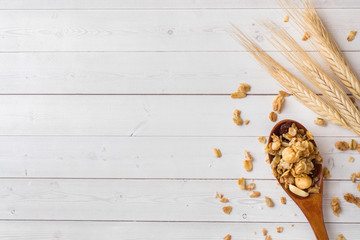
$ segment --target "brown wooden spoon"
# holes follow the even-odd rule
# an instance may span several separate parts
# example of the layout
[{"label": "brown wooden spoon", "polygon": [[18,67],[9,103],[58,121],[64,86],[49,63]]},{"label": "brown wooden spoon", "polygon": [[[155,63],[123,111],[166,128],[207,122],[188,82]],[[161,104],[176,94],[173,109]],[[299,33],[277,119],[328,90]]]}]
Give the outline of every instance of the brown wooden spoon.
[{"label": "brown wooden spoon", "polygon": [[[329,240],[326,230],[323,217],[322,205],[323,191],[323,181],[322,164],[315,164],[314,176],[317,176],[319,180],[318,180],[317,184],[320,188],[320,193],[315,193],[311,194],[307,197],[301,197],[293,193],[288,189],[286,189],[284,185],[279,182],[284,191],[289,195],[302,211],[309,222],[314,232],[317,239],[322,240]],[[294,123],[298,129],[302,129],[307,130],[304,126],[294,120],[290,120],[286,119],[279,122],[275,125],[271,131],[269,138],[269,142],[273,142],[271,136],[274,134],[279,136],[283,133],[287,132],[287,129]],[[269,154],[270,164],[274,156]],[[313,143],[316,147],[316,144],[313,140]]]}]

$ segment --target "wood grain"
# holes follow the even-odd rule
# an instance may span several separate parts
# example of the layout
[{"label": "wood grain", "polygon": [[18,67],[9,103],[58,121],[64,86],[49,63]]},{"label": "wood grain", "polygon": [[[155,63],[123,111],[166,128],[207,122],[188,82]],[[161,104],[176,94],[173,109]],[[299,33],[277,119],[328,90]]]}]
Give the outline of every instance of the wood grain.
[{"label": "wood grain", "polygon": [[[255,180],[256,188],[263,195],[259,198],[249,198],[250,192],[240,191],[236,180],[214,180],[210,181],[198,180],[154,180],[150,179],[142,180],[89,179],[83,180],[67,179],[30,180],[14,179],[2,179],[0,183],[0,194],[2,203],[0,207],[0,219],[61,220],[111,220],[134,221],[232,221],[240,222],[308,222],[290,198],[285,206],[280,203],[280,197],[287,194],[277,185],[275,180]],[[356,185],[348,181],[333,181],[329,184],[324,183],[324,217],[326,222],[335,222],[356,223],[360,221],[357,207],[353,204],[345,202],[342,197],[347,192],[356,193]],[[228,205],[221,203],[213,197],[215,191],[222,193],[230,200],[229,204],[233,206],[232,214],[227,215],[222,212],[222,207]],[[342,210],[340,217],[334,216],[330,207],[331,198],[335,196],[339,197]],[[264,196],[269,196],[275,201],[275,207],[269,209],[265,203]]]},{"label": "wood grain", "polygon": [[[270,168],[264,161],[263,144],[259,143],[256,137],[143,137],[63,136],[13,136],[1,136],[0,141],[0,165],[7,167],[0,168],[0,177],[13,178],[19,177],[24,178],[159,178],[219,179],[224,178],[236,179],[240,176],[252,179],[273,179]],[[334,143],[339,140],[343,140],[349,142],[351,138],[325,137],[315,137],[324,160],[324,165],[329,168],[331,175],[330,180],[349,180],[350,174],[360,168],[360,159],[356,151],[350,151],[342,152],[334,148]],[[254,172],[246,172],[241,165],[244,158],[244,150],[249,150],[254,158]],[[220,148],[223,155],[220,159],[215,158],[211,149],[216,147]],[[355,158],[353,164],[347,161],[351,155]]]},{"label": "wood grain", "polygon": [[[299,34],[289,23],[282,23],[284,13],[280,10],[252,9],[234,9],[230,10],[153,10],[131,11],[127,10],[97,11],[67,11],[45,10],[40,11],[32,10],[9,10],[0,12],[0,52],[47,51],[90,51],[94,52],[101,51],[182,51],[245,51],[225,32],[231,21],[252,37],[266,50],[276,50],[265,38],[269,34],[262,31],[256,24],[256,19],[271,19],[282,24],[296,38],[300,40],[303,34]],[[359,37],[350,43],[346,40],[349,29],[360,29],[359,13],[360,9],[333,10],[329,9],[319,11],[330,31],[338,42],[342,50],[353,51],[358,51]],[[301,45],[306,49],[311,49],[309,43],[301,41]]]},{"label": "wood grain", "polygon": [[[25,235],[27,240],[70,239],[79,239],[96,240],[100,239],[107,240],[112,240],[120,235],[122,239],[133,240],[143,239],[152,240],[218,240],[229,234],[233,235],[233,239],[250,240],[264,240],[261,232],[262,228],[266,228],[272,237],[281,240],[289,239],[296,240],[315,240],[310,227],[307,223],[294,223],[294,227],[291,227],[292,222],[286,223],[238,223],[208,222],[204,223],[200,222],[145,222],[62,222],[38,222],[20,221],[18,222],[1,222],[0,235],[6,239],[13,240],[24,239]],[[348,239],[353,236],[357,236],[360,232],[359,228],[354,224],[340,224],[328,223],[327,225],[331,239],[335,239],[340,232]],[[276,227],[283,226],[285,230],[280,234],[276,232]]]}]

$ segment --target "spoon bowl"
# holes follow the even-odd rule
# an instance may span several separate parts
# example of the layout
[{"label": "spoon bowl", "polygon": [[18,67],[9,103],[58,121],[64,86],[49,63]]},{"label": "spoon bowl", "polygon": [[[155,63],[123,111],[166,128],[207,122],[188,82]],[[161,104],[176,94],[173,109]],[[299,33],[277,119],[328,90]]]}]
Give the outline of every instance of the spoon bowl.
[{"label": "spoon bowl", "polygon": [[[285,185],[279,182],[279,180],[277,179],[283,189],[289,195],[302,211],[309,222],[314,232],[317,239],[324,240],[329,240],[326,230],[323,217],[322,205],[323,193],[323,179],[322,164],[314,164],[315,169],[312,177],[318,177],[317,185],[321,188],[319,193],[312,193],[306,197],[302,197],[292,193],[289,189],[285,188]],[[274,126],[270,133],[269,138],[269,144],[272,140],[271,136],[274,134],[279,136],[287,132],[288,128],[294,123],[298,129],[302,129],[307,130],[304,126],[297,122],[293,120],[286,119],[279,122]],[[272,161],[274,156],[269,154],[270,164]],[[316,145],[315,140],[311,140],[315,147]]]}]

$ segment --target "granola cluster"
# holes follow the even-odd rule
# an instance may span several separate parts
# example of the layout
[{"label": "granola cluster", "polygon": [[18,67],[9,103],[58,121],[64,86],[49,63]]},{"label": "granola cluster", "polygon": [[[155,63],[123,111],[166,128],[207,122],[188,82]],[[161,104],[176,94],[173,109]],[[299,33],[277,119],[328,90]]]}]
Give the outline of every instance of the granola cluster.
[{"label": "granola cluster", "polygon": [[319,193],[319,187],[316,183],[319,179],[315,175],[315,164],[322,164],[322,158],[319,153],[318,148],[314,145],[312,133],[303,129],[298,129],[294,123],[292,124],[282,125],[280,131],[283,133],[279,136],[274,134],[272,137],[272,141],[267,144],[265,148],[266,152],[273,156],[271,164],[274,176],[291,191],[297,195],[305,197],[309,195],[309,193]]}]

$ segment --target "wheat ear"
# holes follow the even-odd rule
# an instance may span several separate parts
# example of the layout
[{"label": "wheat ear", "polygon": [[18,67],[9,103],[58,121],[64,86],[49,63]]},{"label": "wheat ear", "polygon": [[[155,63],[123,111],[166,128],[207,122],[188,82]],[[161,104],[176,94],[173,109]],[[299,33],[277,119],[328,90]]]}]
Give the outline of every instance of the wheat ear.
[{"label": "wheat ear", "polygon": [[[290,92],[301,102],[307,107],[317,114],[326,119],[336,124],[351,130],[346,122],[336,110],[319,96],[312,91],[307,87],[299,80],[284,68],[266,53],[257,45],[248,38],[234,25],[232,25],[232,28],[229,32],[249,53],[253,55],[256,60],[284,87]],[[358,134],[357,132],[354,133]]]},{"label": "wheat ear", "polygon": [[356,75],[342,53],[333,37],[328,31],[321,20],[311,1],[312,0],[300,0],[303,9],[299,8],[299,6],[292,1],[286,0],[277,0],[280,6],[285,9],[302,31],[308,32],[311,37],[317,44],[312,44],[321,54],[328,64],[332,72],[340,79],[342,83],[350,92],[353,96],[360,100],[360,83]]},{"label": "wheat ear", "polygon": [[337,82],[333,79],[318,65],[313,61],[310,57],[288,33],[283,29],[273,23],[271,24],[263,24],[272,32],[272,37],[270,41],[275,47],[279,49],[290,62],[310,81],[319,89],[324,96],[346,120],[349,126],[359,133],[360,133],[360,114],[350,99]]}]

